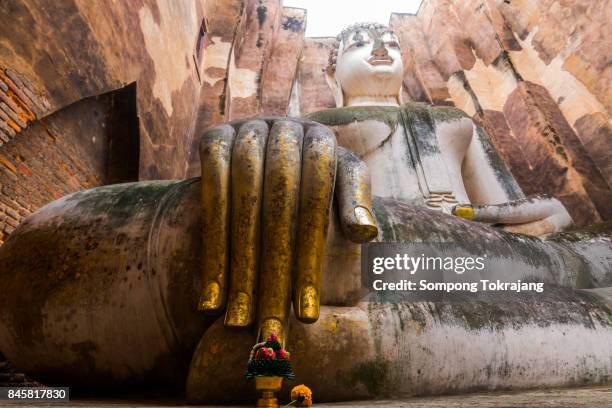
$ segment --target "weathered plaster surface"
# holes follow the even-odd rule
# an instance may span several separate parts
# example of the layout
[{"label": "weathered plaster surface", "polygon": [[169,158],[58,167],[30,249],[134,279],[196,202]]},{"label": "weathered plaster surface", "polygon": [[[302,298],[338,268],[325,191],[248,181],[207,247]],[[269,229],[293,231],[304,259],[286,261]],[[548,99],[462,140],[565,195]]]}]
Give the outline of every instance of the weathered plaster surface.
[{"label": "weathered plaster surface", "polygon": [[[139,10],[140,27],[142,31],[146,49],[151,58],[157,62],[155,70],[155,79],[153,85],[153,95],[160,100],[169,117],[173,115],[172,97],[172,91],[180,88],[184,82],[193,74],[193,67],[191,63],[185,64],[177,64],[175,58],[179,56],[190,60],[189,50],[193,45],[195,33],[193,28],[198,26],[196,2],[186,3],[185,9],[181,11],[181,23],[193,29],[189,30],[174,31],[168,25],[176,25],[176,20],[168,21],[167,17],[156,20],[148,7],[144,7]],[[164,16],[172,15],[169,3],[159,3],[160,8],[159,13]],[[183,50],[183,55],[177,55],[177,49]]]},{"label": "weathered plaster surface", "polygon": [[[609,346],[612,336],[612,316],[607,288],[574,291],[570,289],[606,285],[610,278],[590,275],[583,267],[592,261],[577,257],[573,247],[589,241],[609,243],[609,229],[566,233],[546,240],[514,234],[389,199],[376,198],[373,206],[381,230],[378,241],[397,242],[433,241],[453,243],[453,247],[474,255],[486,250],[497,267],[489,269],[491,279],[536,278],[551,286],[538,297],[498,293],[473,301],[424,301],[412,296],[400,299],[363,294],[359,268],[359,245],[341,245],[343,238],[334,228],[328,244],[337,257],[326,265],[325,296],[319,322],[307,326],[292,319],[288,346],[301,379],[317,390],[319,401],[409,395],[426,395],[464,391],[583,385],[606,382],[612,369]],[[208,402],[233,402],[253,399],[253,388],[234,367],[243,365],[255,336],[251,330],[228,330],[216,316],[204,316],[192,307],[199,297],[201,229],[198,178],[180,182],[157,181],[107,186],[69,195],[44,207],[26,221],[0,250],[0,286],[6,295],[0,298],[0,343],[7,356],[32,373],[76,384],[120,385],[156,380],[166,385],[180,384],[187,373],[187,365],[198,340],[207,353],[196,353],[198,369],[189,381],[203,382],[194,390]],[[601,246],[599,257],[610,256],[610,247]]]},{"label": "weathered plaster surface", "polygon": [[[304,10],[283,8],[280,0],[199,0],[195,2],[176,2],[165,0],[138,0],[127,9],[119,1],[95,5],[85,0],[68,0],[42,6],[37,0],[11,0],[0,8],[0,46],[0,143],[8,143],[36,121],[77,101],[136,83],[140,141],[140,179],[177,178],[199,174],[197,144],[203,129],[230,119],[265,114],[306,114],[335,106],[323,73],[333,38],[303,38],[306,21]],[[565,189],[582,198],[565,198],[566,205],[582,224],[609,217],[598,203],[610,192],[612,158],[607,154],[610,135],[610,50],[605,39],[610,37],[608,2],[581,2],[520,0],[509,3],[499,0],[426,0],[417,15],[393,14],[389,21],[403,45],[405,70],[402,93],[407,100],[457,106],[482,123],[524,191],[542,192],[565,176],[549,171],[539,172],[539,162],[557,161],[557,149],[578,151],[577,158],[561,165],[570,175],[578,173],[586,180],[604,178],[606,185],[580,187],[574,182]],[[563,140],[555,147],[534,152],[532,147],[549,138],[547,127],[532,122],[531,128],[516,134],[522,125],[520,117],[509,114],[508,104],[525,80],[541,86],[585,148],[577,150]],[[208,31],[201,68],[194,58],[198,30],[204,17]],[[557,123],[559,115],[549,108],[538,117],[547,123]],[[595,166],[580,166],[591,159]],[[42,187],[33,182],[32,189]]]}]

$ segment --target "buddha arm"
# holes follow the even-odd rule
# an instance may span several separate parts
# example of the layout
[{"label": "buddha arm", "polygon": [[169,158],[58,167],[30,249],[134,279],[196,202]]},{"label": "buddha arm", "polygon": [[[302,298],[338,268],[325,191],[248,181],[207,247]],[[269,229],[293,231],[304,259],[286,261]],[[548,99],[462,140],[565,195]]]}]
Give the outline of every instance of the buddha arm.
[{"label": "buddha arm", "polygon": [[572,219],[563,205],[557,199],[544,196],[533,196],[500,204],[484,205],[458,205],[453,210],[453,214],[476,221],[497,224],[504,224],[504,229],[510,232],[522,233],[538,236],[562,230],[572,224]]},{"label": "buddha arm", "polygon": [[505,230],[533,235],[540,235],[560,231],[572,224],[572,220],[562,203],[555,198],[548,197],[541,195],[525,197],[508,168],[500,157],[483,129],[473,123],[472,129],[473,134],[462,165],[462,173],[465,187],[472,204],[459,204],[452,210],[455,215],[472,220],[494,224],[503,224]]}]

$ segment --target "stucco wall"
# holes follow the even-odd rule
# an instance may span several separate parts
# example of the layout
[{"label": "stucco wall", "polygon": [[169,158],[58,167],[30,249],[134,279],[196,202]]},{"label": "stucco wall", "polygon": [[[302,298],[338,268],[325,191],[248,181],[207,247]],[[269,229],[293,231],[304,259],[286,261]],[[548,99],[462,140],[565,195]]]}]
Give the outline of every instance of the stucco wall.
[{"label": "stucco wall", "polygon": [[[93,103],[85,103],[86,99],[118,90],[135,83],[139,134],[139,175],[141,179],[178,178],[185,176],[191,140],[193,140],[201,86],[194,60],[195,48],[201,21],[208,8],[215,6],[215,1],[178,1],[148,0],[127,2],[75,0],[48,1],[38,0],[7,0],[0,4],[0,186],[0,231],[10,232],[15,214],[25,214],[58,197],[73,191],[106,183],[102,176],[105,163],[99,165],[98,178],[91,178],[87,166],[76,166],[64,172],[66,157],[75,162],[93,159],[103,162],[108,147],[100,139],[110,128],[107,117],[96,118]],[[54,123],[58,137],[52,140],[45,139],[40,130],[50,120]],[[99,141],[85,154],[80,151],[97,135]],[[34,171],[20,173],[19,169],[28,167]],[[63,120],[49,119],[59,113]],[[80,104],[84,105],[78,109],[68,108]],[[89,180],[84,184],[73,180]]]},{"label": "stucco wall", "polygon": [[564,202],[578,223],[585,224],[611,217],[612,157],[608,154],[611,141],[610,111],[612,106],[612,69],[609,64],[612,54],[608,43],[612,5],[610,1],[521,0],[517,1],[487,0],[425,0],[416,16],[392,15],[390,25],[400,33],[409,60],[405,87],[414,99],[437,103],[451,103],[465,111],[483,124],[523,189],[528,193],[545,193],[556,196]]},{"label": "stucco wall", "polygon": [[[577,224],[587,224],[611,218],[612,157],[609,153],[612,134],[610,115],[612,104],[612,69],[609,64],[612,54],[609,44],[612,2],[533,0],[512,1],[492,0],[425,0],[416,15],[392,14],[389,25],[400,35],[405,61],[404,96],[413,100],[442,105],[454,105],[464,110],[485,128],[526,194],[545,193],[559,198],[568,207]],[[325,65],[330,39],[306,39],[295,88],[298,95],[300,111],[304,113],[333,105],[331,94],[325,85],[322,69]]]},{"label": "stucco wall", "polygon": [[[612,52],[605,41],[610,35],[611,1],[522,0],[509,2],[500,0],[425,0],[416,15],[392,14],[389,25],[400,35],[406,67],[403,93],[406,99],[459,107],[484,126],[526,193],[546,193],[557,197],[568,207],[577,224],[587,224],[611,218],[612,159],[608,153],[611,133],[610,119],[612,71],[609,65]],[[286,9],[279,13],[280,1],[249,0],[246,4],[232,48],[225,61],[227,85],[217,104],[224,112],[198,124],[199,131],[217,122],[267,113],[301,115],[334,105],[323,72],[333,38],[303,38],[303,26],[287,35],[291,14],[304,20],[299,9]],[[197,155],[193,154],[189,174],[197,174]]]},{"label": "stucco wall", "polygon": [[[282,7],[281,0],[140,0],[127,2],[72,0],[7,0],[0,4],[0,229],[6,235],[26,214],[60,194],[105,183],[101,169],[97,181],[84,166],[62,175],[62,155],[85,161],[106,155],[103,143],[88,154],[70,151],[62,143],[85,145],[95,136],[109,133],[108,119],[94,121],[92,105],[70,116],[69,105],[84,104],[87,98],[119,90],[132,83],[136,86],[140,179],[179,178],[198,174],[197,138],[206,128],[220,122],[257,115],[301,115],[334,105],[323,74],[332,38],[303,38],[307,18],[305,10]],[[612,160],[609,152],[611,132],[612,78],[610,39],[612,1],[524,0],[425,0],[417,15],[392,14],[390,24],[400,35],[406,64],[403,95],[408,99],[460,107],[482,124],[526,193],[547,193],[562,199],[580,225],[610,218]],[[65,111],[68,122],[89,121],[81,126],[64,123],[57,133],[66,137],[43,145],[35,137],[45,120]],[[201,23],[205,17],[207,34],[201,66],[196,57],[196,45]],[[18,171],[25,167],[36,170],[30,174]]]}]

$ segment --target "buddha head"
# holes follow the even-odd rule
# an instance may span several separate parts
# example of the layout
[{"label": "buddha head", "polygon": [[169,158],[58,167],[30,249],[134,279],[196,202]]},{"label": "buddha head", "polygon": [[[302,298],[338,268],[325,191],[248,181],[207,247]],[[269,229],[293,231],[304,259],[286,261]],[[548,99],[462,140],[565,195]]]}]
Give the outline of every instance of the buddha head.
[{"label": "buddha head", "polygon": [[337,107],[364,105],[401,105],[401,87],[403,76],[403,67],[402,56],[398,38],[393,31],[386,26],[378,23],[358,23],[345,28],[337,37],[330,54],[326,74],[327,81],[333,91]]}]

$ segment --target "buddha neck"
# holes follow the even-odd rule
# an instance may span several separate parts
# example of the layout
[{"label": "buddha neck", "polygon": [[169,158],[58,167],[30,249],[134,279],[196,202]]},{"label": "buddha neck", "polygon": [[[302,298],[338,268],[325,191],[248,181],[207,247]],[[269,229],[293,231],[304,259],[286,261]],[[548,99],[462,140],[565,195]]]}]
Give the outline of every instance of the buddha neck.
[{"label": "buddha neck", "polygon": [[347,96],[345,106],[349,107],[360,106],[399,106],[396,96],[357,96],[351,97]]}]

